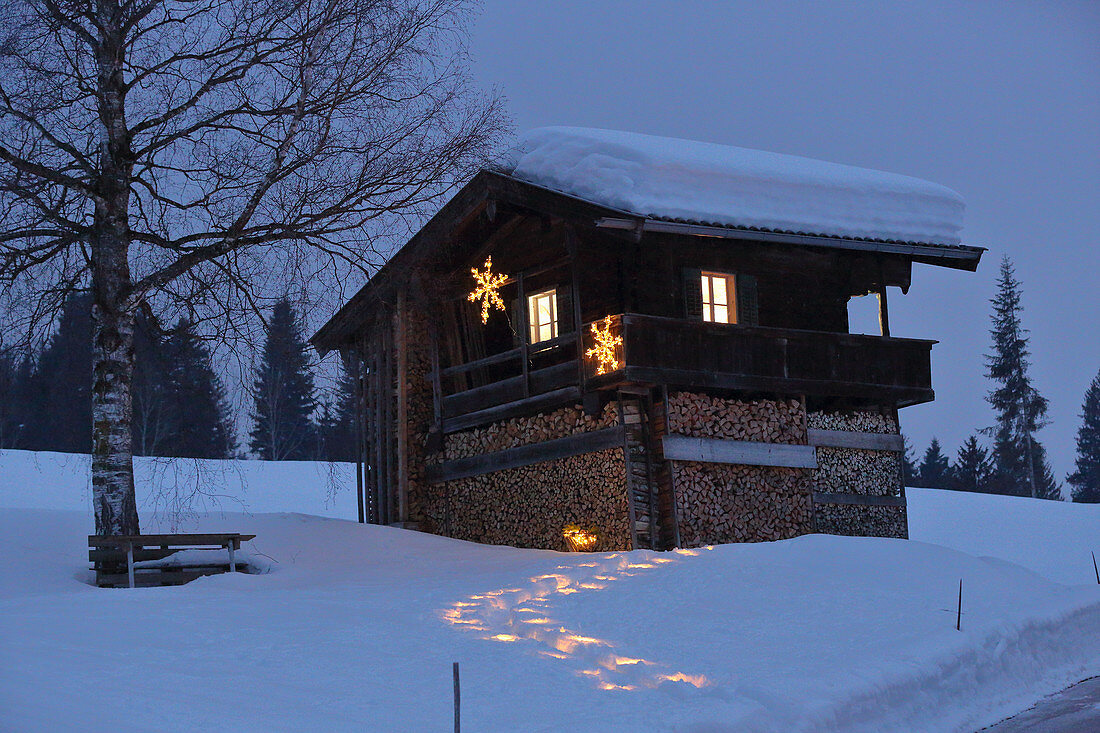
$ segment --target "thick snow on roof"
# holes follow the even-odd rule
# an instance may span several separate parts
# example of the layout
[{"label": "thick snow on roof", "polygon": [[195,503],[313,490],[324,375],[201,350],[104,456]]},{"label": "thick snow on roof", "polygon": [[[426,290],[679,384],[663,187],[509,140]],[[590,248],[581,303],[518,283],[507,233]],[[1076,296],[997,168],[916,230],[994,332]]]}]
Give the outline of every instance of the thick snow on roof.
[{"label": "thick snow on roof", "polygon": [[953,245],[959,244],[965,203],[957,193],[941,185],[906,176],[794,156],[702,142],[588,128],[548,127],[529,131],[503,161],[505,171],[515,177],[615,209],[652,218],[825,236]]}]

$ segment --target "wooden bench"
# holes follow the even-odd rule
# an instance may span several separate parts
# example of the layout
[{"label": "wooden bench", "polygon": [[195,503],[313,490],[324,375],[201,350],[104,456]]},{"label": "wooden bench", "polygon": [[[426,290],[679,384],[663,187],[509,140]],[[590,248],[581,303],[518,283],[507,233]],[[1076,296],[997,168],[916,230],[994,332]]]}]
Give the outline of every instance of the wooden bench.
[{"label": "wooden bench", "polygon": [[[179,585],[206,575],[237,571],[236,553],[240,550],[241,542],[253,539],[256,535],[244,535],[236,533],[168,534],[117,536],[88,536],[89,558],[96,571],[96,582],[99,587],[110,587],[146,585]],[[227,550],[229,560],[225,562],[208,557],[189,562],[161,562],[184,549]]]}]

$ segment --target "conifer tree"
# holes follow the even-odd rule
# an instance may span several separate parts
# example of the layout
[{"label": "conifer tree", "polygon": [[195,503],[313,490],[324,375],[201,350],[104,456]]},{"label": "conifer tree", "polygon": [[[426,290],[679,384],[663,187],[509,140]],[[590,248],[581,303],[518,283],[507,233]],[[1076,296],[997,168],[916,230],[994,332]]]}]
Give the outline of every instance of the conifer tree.
[{"label": "conifer tree", "polygon": [[993,470],[988,451],[978,443],[977,436],[971,435],[958,450],[950,484],[951,488],[961,491],[988,493],[990,476]]},{"label": "conifer tree", "polygon": [[170,437],[165,441],[162,454],[181,457],[202,458],[226,458],[230,456],[235,445],[224,386],[213,368],[210,351],[196,334],[190,322],[182,319],[164,343],[164,360],[167,366],[164,382],[165,409],[169,416],[172,429]]},{"label": "conifer tree", "polygon": [[991,482],[992,490],[999,493],[1055,499],[1060,497],[1060,490],[1055,482],[1043,447],[1034,434],[1045,425],[1048,403],[1033,386],[1028,373],[1030,365],[1028,345],[1029,333],[1022,325],[1021,286],[1015,275],[1012,263],[1007,256],[1002,259],[997,293],[991,301],[993,308],[991,335],[993,343],[993,353],[987,356],[987,376],[998,385],[986,397],[996,414],[996,424],[991,430],[994,437],[993,457],[995,472]]},{"label": "conifer tree", "polygon": [[253,386],[254,408],[254,427],[251,433],[251,451],[264,460],[307,460],[314,456],[316,426],[310,421],[316,405],[306,343],[303,338],[293,308],[288,300],[283,299],[276,303],[267,326],[267,333],[260,363],[256,370]]},{"label": "conifer tree", "polygon": [[1068,476],[1067,480],[1072,486],[1072,499],[1076,502],[1100,503],[1100,373],[1098,373],[1087,390],[1082,409],[1082,422],[1076,438],[1077,455],[1075,463],[1075,471]]},{"label": "conifer tree", "polygon": [[947,488],[951,479],[952,469],[948,458],[943,453],[938,439],[933,437],[929,446],[924,455],[918,470],[920,486],[930,488]]}]

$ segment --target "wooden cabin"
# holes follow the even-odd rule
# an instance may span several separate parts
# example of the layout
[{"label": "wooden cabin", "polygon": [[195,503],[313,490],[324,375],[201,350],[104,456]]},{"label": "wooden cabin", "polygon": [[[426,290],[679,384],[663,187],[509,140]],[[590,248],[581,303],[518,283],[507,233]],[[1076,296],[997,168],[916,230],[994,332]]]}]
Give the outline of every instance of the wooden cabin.
[{"label": "wooden cabin", "polygon": [[[890,336],[887,287],[908,291],[913,263],[974,271],[984,250],[951,242],[850,235],[845,226],[805,225],[801,231],[755,226],[751,215],[687,217],[673,204],[662,214],[660,180],[653,207],[587,189],[587,176],[548,184],[522,165],[479,172],[311,339],[320,352],[339,350],[358,383],[358,480],[360,521],[400,525],[473,541],[553,549],[659,549],[727,542],[775,540],[812,532],[907,537],[898,410],[934,399],[930,359],[934,341]],[[882,335],[849,334],[848,299],[877,293]],[[658,156],[653,169],[674,170],[690,189],[694,178]],[[645,156],[628,162],[645,175]],[[698,186],[706,188],[713,178],[700,174]],[[724,206],[722,192],[708,197]]]}]

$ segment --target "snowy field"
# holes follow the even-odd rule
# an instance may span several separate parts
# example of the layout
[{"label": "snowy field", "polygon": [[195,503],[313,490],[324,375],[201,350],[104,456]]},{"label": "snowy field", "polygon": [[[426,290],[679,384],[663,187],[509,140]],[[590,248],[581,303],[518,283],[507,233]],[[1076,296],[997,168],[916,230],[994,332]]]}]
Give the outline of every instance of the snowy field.
[{"label": "snowy field", "polygon": [[[810,536],[779,543],[721,546],[691,552],[578,555],[485,546],[332,518],[257,512],[293,508],[355,514],[350,490],[329,501],[329,468],[310,464],[221,466],[223,501],[254,513],[216,512],[188,517],[179,529],[257,533],[247,548],[267,574],[207,577],[184,587],[102,591],[87,585],[85,536],[92,524],[78,458],[8,452],[0,455],[0,514],[0,730],[275,731],[316,730],[441,731],[451,727],[451,661],[461,662],[464,727],[471,731],[646,730],[717,731],[971,731],[1025,708],[1044,695],[1100,671],[1100,589],[1090,574],[1079,578],[1077,556],[1100,543],[1100,508],[916,489],[910,493],[913,536],[926,542]],[[963,631],[954,630],[958,579],[964,579]],[[186,492],[188,467],[172,473]]]}]

